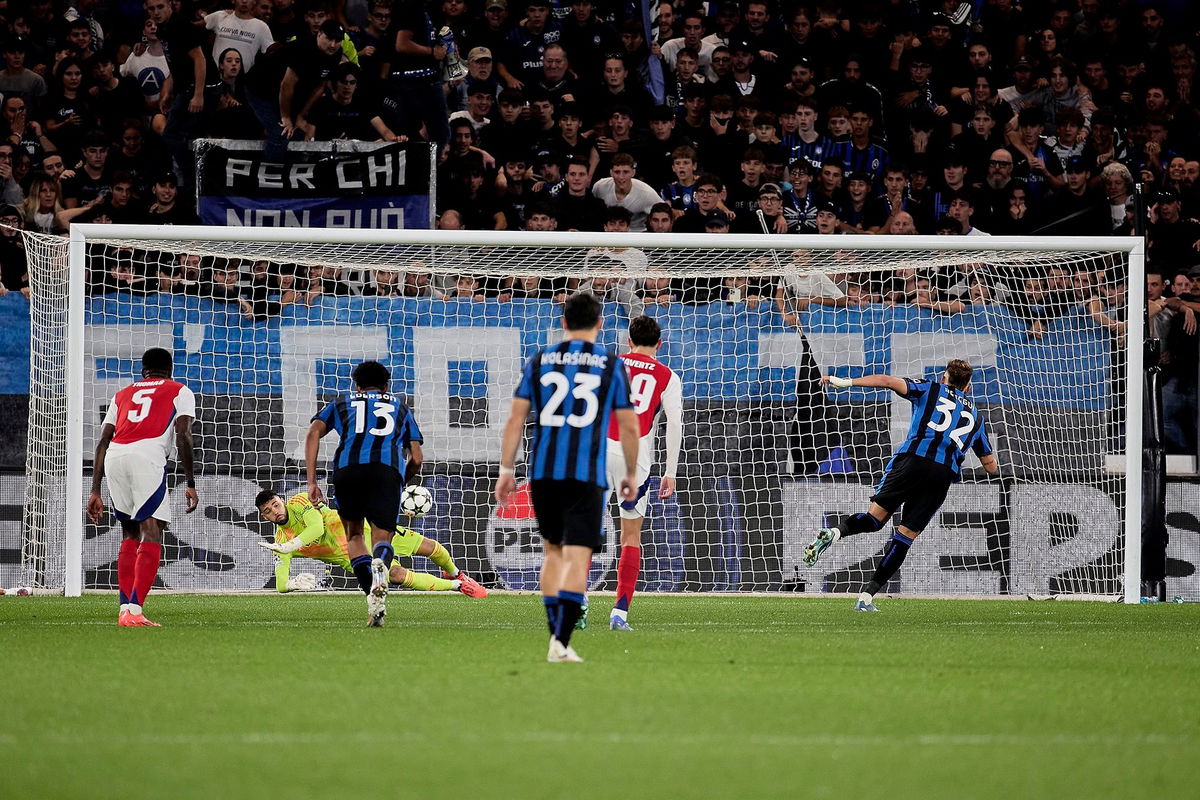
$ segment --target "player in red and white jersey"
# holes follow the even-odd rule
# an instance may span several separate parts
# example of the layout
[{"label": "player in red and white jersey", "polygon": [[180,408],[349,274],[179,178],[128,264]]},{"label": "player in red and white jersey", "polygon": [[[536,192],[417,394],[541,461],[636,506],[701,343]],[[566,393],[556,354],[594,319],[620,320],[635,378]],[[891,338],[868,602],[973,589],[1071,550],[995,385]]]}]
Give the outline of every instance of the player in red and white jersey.
[{"label": "player in red and white jersey", "polygon": [[[661,411],[666,420],[665,462],[658,496],[664,500],[673,494],[682,440],[682,384],[678,375],[654,357],[661,344],[661,330],[656,320],[643,315],[632,320],[629,327],[631,351],[620,356],[628,372],[631,397],[638,417],[640,433],[636,471],[637,499],[620,502],[621,532],[616,603],[610,617],[610,628],[614,630],[631,630],[627,620],[628,612],[640,569],[642,524],[649,504],[647,489],[654,452],[655,426]],[[610,423],[607,460],[610,486],[616,486],[627,472],[614,418]]]},{"label": "player in red and white jersey", "polygon": [[96,524],[102,520],[105,506],[100,493],[101,480],[106,474],[113,510],[123,529],[117,564],[120,599],[119,626],[158,626],[145,618],[142,607],[155,579],[160,561],[163,530],[171,518],[167,492],[167,462],[174,444],[178,444],[178,461],[183,467],[187,482],[187,513],[194,511],[198,504],[194,475],[191,424],[195,414],[195,396],[189,388],[172,379],[172,355],[162,348],[150,348],[142,356],[142,379],[119,391],[110,402],[95,453],[92,487],[87,504],[88,517]]}]

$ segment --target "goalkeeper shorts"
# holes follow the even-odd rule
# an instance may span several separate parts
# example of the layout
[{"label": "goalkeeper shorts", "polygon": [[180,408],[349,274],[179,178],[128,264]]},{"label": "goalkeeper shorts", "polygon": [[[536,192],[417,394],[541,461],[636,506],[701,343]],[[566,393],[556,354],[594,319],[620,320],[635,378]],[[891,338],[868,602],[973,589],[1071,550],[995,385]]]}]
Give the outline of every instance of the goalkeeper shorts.
[{"label": "goalkeeper shorts", "polygon": [[423,536],[415,531],[404,527],[397,527],[395,535],[392,538],[391,543],[396,556],[406,556],[410,557],[416,554],[417,549],[424,540]]}]

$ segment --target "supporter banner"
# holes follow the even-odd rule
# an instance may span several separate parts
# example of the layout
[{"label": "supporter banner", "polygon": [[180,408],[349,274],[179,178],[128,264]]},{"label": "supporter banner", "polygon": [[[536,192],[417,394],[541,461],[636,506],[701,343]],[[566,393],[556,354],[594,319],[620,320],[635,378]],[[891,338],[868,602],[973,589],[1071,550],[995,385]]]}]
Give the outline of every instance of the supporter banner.
[{"label": "supporter banner", "polygon": [[[214,419],[241,420],[250,406],[278,415],[283,437],[271,440],[278,451],[263,456],[273,462],[302,456],[304,426],[322,398],[344,389],[354,362],[370,352],[391,369],[393,391],[410,398],[427,438],[430,459],[480,461],[479,440],[497,438],[522,364],[536,349],[561,337],[560,306],[545,299],[503,303],[415,298],[325,298],[313,306],[289,305],[279,318],[257,323],[244,320],[237,305],[171,295],[143,297],[107,296],[90,301],[85,358],[85,448],[92,448],[105,404],[135,373],[136,361],[147,346],[167,347],[176,353],[176,374],[196,391]],[[760,426],[765,413],[775,414],[783,425],[762,433],[773,438],[796,410],[798,369],[810,355],[822,369],[842,374],[881,372],[911,376],[938,375],[950,357],[967,357],[978,369],[972,392],[978,403],[1004,407],[1009,415],[1033,415],[1027,424],[997,431],[1039,431],[1066,441],[1078,438],[1078,429],[1100,431],[1108,400],[1108,339],[1084,314],[1054,321],[1053,338],[1031,344],[1021,323],[1000,306],[947,317],[908,306],[806,311],[803,336],[785,323],[773,305],[716,304],[650,307],[664,329],[663,360],[681,374],[686,401],[700,420],[751,418]],[[887,428],[878,433],[898,444],[909,424],[909,403],[890,392],[829,392],[829,399],[853,412],[867,402],[891,405]],[[1095,469],[1106,451],[1102,436],[1093,436],[1070,453],[1054,454],[1064,469]],[[601,343],[616,347],[625,335],[625,325],[617,321],[601,330]],[[1025,453],[1045,452],[1045,445],[1013,441],[1011,449]],[[609,306],[610,319],[620,320],[620,309]],[[227,398],[255,396],[237,405]],[[777,446],[753,441],[745,447]]]},{"label": "supporter banner", "polygon": [[360,143],[350,148],[346,143],[305,143],[291,145],[288,164],[265,161],[258,142],[206,141],[197,146],[198,171],[197,201],[200,218],[204,224],[266,226],[373,228],[432,228],[434,211],[433,146],[427,143]]},{"label": "supporter banner", "polygon": [[[915,376],[937,373],[951,357],[968,358],[977,368],[971,391],[979,403],[1026,403],[1061,408],[1097,409],[1105,406],[1111,339],[1080,310],[1053,321],[1045,340],[1030,340],[1023,322],[1002,306],[976,307],[950,317],[910,306],[875,305],[856,309],[815,308],[801,315],[804,337],[784,321],[772,303],[749,308],[743,304],[647,306],[664,330],[663,360],[682,374],[685,399],[723,401],[794,401],[797,364],[810,351],[820,366],[844,375],[884,372]],[[123,342],[123,360],[140,356],[139,343],[121,331],[124,326],[156,329],[176,351],[176,369],[195,391],[206,394],[286,394],[289,369],[311,370],[312,362],[354,358],[367,347],[384,355],[398,393],[420,393],[420,375],[431,368],[428,359],[470,364],[498,361],[497,368],[463,369],[464,390],[482,396],[511,389],[507,373],[561,333],[561,307],[549,300],[475,301],[468,299],[325,297],[311,305],[287,305],[278,318],[256,323],[244,320],[237,305],[177,295],[110,295],[91,299],[87,315],[90,346],[107,348],[88,359],[101,379],[121,379],[133,374],[104,343]],[[622,308],[610,303],[599,341],[617,346],[625,336]],[[347,376],[323,369],[312,389],[320,395],[338,390]],[[855,394],[854,401],[887,401],[889,392]],[[850,401],[848,393],[831,394],[833,400]],[[8,378],[0,374],[0,393],[5,393]]]}]

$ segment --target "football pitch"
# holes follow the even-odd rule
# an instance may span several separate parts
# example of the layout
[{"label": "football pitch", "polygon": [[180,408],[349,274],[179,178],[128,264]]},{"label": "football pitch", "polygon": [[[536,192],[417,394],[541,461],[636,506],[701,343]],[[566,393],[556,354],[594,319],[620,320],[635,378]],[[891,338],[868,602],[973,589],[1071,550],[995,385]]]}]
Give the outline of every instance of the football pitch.
[{"label": "football pitch", "polygon": [[585,664],[547,664],[544,616],[537,596],[495,595],[483,600],[404,593],[391,596],[386,629],[366,629],[364,600],[354,595],[228,596],[151,595],[148,613],[162,629],[118,629],[115,597],[0,599],[0,798],[337,798],[416,797],[491,798],[1069,798],[1194,796],[1200,779],[1200,605],[1128,606],[1101,603],[881,600],[879,614],[854,614],[850,599],[638,595],[627,634],[606,629],[611,597],[593,597],[592,625],[573,640]]}]

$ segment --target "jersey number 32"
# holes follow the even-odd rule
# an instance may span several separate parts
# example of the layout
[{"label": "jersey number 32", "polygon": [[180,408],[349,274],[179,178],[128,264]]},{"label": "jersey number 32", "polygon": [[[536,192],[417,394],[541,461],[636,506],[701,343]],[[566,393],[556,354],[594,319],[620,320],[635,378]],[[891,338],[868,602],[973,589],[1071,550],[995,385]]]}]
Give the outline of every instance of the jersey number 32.
[{"label": "jersey number 32", "polygon": [[949,432],[949,436],[956,444],[959,450],[963,450],[966,446],[965,437],[972,429],[975,423],[975,416],[965,409],[961,410],[956,421],[955,417],[956,401],[943,397],[938,400],[935,410],[940,416],[927,424],[929,428],[938,432],[947,431],[957,420],[962,423]]}]

